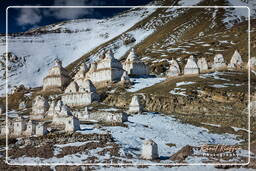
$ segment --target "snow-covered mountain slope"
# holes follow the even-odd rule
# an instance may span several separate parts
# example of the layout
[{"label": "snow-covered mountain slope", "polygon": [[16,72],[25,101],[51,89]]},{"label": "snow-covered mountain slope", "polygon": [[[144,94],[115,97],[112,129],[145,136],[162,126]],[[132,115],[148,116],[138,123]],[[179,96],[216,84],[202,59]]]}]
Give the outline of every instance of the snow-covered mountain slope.
[{"label": "snow-covered mountain slope", "polygon": [[[55,58],[60,58],[63,62],[64,66],[72,62],[99,45],[111,39],[125,31],[131,27],[136,23],[152,13],[156,9],[150,8],[145,8],[143,9],[136,9],[109,19],[95,20],[97,19],[89,20],[76,20],[52,25],[30,31],[24,36],[12,37],[14,36],[9,36],[8,47],[8,51],[17,56],[26,58],[26,62],[24,66],[18,68],[14,71],[10,70],[9,75],[13,75],[9,80],[11,85],[18,85],[22,84],[33,87],[42,85],[42,77],[45,76],[48,70],[52,65]],[[5,53],[5,37],[1,37],[0,54]],[[5,72],[1,69],[1,76]],[[56,33],[57,29],[61,33]],[[3,57],[1,61],[5,61]],[[1,85],[4,83],[1,80]],[[32,78],[34,79],[27,79]]]},{"label": "snow-covered mountain slope", "polygon": [[[178,58],[196,52],[188,49],[188,47],[195,49],[190,41],[200,42],[203,47],[207,48],[207,51],[202,51],[202,53],[210,53],[208,45],[212,45],[206,37],[211,36],[220,35],[233,26],[246,20],[245,13],[240,11],[241,9],[201,9],[179,8],[135,8],[112,18],[99,20],[94,19],[92,20],[85,19],[79,20],[73,20],[42,27],[27,31],[23,34],[13,36],[9,35],[8,48],[9,56],[16,56],[17,59],[9,62],[9,68],[13,68],[9,72],[9,85],[11,87],[23,84],[28,87],[34,87],[41,86],[43,77],[46,75],[48,70],[52,65],[55,58],[60,58],[63,62],[64,66],[68,66],[69,71],[75,72],[77,67],[80,63],[85,61],[89,63],[97,59],[103,48],[104,49],[112,48],[116,58],[121,59],[126,56],[131,47],[135,47],[142,58],[156,63],[169,57],[173,57]],[[191,1],[181,0],[165,0],[156,2],[161,5],[181,5],[185,6],[200,5],[247,5],[251,7],[251,15],[255,17],[255,4],[251,2],[247,4],[239,0],[195,0]],[[0,37],[0,64],[0,92],[4,93],[5,75],[5,55],[5,37]],[[125,42],[131,38],[133,41]],[[232,41],[224,39],[223,41]]]}]

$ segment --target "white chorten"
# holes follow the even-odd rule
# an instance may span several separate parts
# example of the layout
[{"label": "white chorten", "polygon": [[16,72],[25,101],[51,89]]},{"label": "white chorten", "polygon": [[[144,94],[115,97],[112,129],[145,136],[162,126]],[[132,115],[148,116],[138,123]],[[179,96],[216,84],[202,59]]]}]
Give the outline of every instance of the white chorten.
[{"label": "white chorten", "polygon": [[158,159],[159,157],[158,151],[158,147],[156,143],[152,140],[145,140],[143,143],[141,153],[141,157],[142,159],[151,160]]},{"label": "white chorten", "polygon": [[172,59],[170,62],[170,66],[167,72],[166,73],[167,76],[171,77],[175,76],[179,76],[181,72],[180,69],[180,68],[176,60]]},{"label": "white chorten", "polygon": [[42,136],[47,134],[47,129],[44,123],[38,123],[36,126],[36,130],[35,134],[38,136]]},{"label": "white chorten", "polygon": [[26,128],[26,124],[24,118],[20,117],[16,118],[16,119],[13,124],[13,134],[16,136],[21,136],[25,130]]},{"label": "white chorten", "polygon": [[200,58],[199,60],[198,58],[197,64],[199,68],[200,72],[202,72],[208,70],[208,64],[205,58]]},{"label": "white chorten", "polygon": [[136,95],[134,96],[133,96],[130,104],[129,107],[128,113],[141,113],[143,109],[141,104],[140,103],[139,97]]},{"label": "white chorten", "polygon": [[62,96],[62,101],[66,104],[71,107],[79,106],[83,106],[91,104],[93,101],[97,101],[99,99],[99,95],[97,94],[96,89],[91,80],[85,79],[83,79],[78,82],[74,81],[70,83],[70,85],[66,88],[65,92]]},{"label": "white chorten", "polygon": [[80,69],[79,70],[74,77],[74,79],[77,79],[75,80],[80,79],[84,79],[86,74],[89,70],[89,69],[86,64],[84,64],[84,63],[80,65]]},{"label": "white chorten", "polygon": [[105,54],[105,58],[103,59],[102,59],[96,63],[92,63],[89,72],[86,73],[86,78],[91,80],[94,84],[107,83],[118,81],[120,81],[122,75],[124,70],[123,71],[121,63],[118,60],[114,58],[113,52],[110,50]]},{"label": "white chorten", "polygon": [[47,99],[46,100],[43,96],[39,95],[40,96],[36,96],[32,103],[32,117],[35,119],[40,119],[44,118],[45,115],[49,108],[49,105]]},{"label": "white chorten", "polygon": [[184,75],[190,75],[199,74],[199,68],[196,62],[196,59],[191,55],[188,59],[186,64],[184,68]]},{"label": "white chorten", "polygon": [[214,57],[214,62],[212,67],[214,67],[212,68],[216,70],[221,69],[225,69],[227,66],[225,62],[224,58],[222,54],[216,54]]},{"label": "white chorten", "polygon": [[76,117],[70,116],[71,117],[67,117],[65,123],[65,131],[69,132],[73,132],[80,129],[80,122]]},{"label": "white chorten", "polygon": [[24,133],[26,136],[30,136],[35,134],[36,128],[36,124],[31,120],[30,119],[28,123],[27,121],[26,128],[26,129]]},{"label": "white chorten", "polygon": [[238,51],[236,49],[230,61],[230,64],[227,66],[230,68],[237,68],[242,66],[243,64],[242,58]]},{"label": "white chorten", "polygon": [[48,74],[43,80],[43,90],[46,91],[62,91],[67,85],[70,80],[70,78],[67,71],[62,67],[62,62],[60,60],[56,59],[55,61],[55,65],[49,70]]},{"label": "white chorten", "polygon": [[134,49],[132,48],[126,60],[123,64],[123,68],[128,72],[128,75],[139,76],[143,75],[147,75],[149,74],[149,70],[146,64],[145,64],[141,61],[140,60],[136,54]]},{"label": "white chorten", "polygon": [[121,79],[121,83],[131,83],[130,78],[128,75],[127,71],[124,71],[122,76]]}]

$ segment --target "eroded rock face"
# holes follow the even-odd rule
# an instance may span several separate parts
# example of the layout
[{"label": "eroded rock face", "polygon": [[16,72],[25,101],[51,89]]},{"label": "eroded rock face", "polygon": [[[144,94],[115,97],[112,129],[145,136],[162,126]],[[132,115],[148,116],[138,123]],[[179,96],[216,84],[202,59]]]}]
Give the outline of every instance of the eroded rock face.
[{"label": "eroded rock face", "polygon": [[192,75],[199,74],[199,68],[196,62],[196,59],[191,55],[188,59],[187,63],[184,68],[184,75]]},{"label": "eroded rock face", "polygon": [[151,160],[157,159],[159,158],[158,151],[158,147],[157,145],[153,140],[149,139],[150,140],[145,140],[143,143],[141,153],[141,157],[142,159]]},{"label": "eroded rock face", "polygon": [[128,75],[139,76],[143,75],[147,75],[149,74],[149,70],[146,64],[145,64],[141,61],[140,60],[136,54],[134,49],[132,49],[129,54],[126,60],[123,64],[123,67],[126,72],[127,70]]},{"label": "eroded rock face", "polygon": [[167,76],[171,77],[175,76],[179,76],[181,73],[180,68],[176,60],[172,59],[170,63],[170,66],[167,72],[166,73]]},{"label": "eroded rock face", "polygon": [[129,107],[128,113],[135,113],[133,114],[137,113],[141,113],[143,110],[143,108],[140,102],[139,97],[135,95],[136,96],[133,96],[130,104]]},{"label": "eroded rock face", "polygon": [[200,58],[199,60],[198,58],[197,64],[199,68],[200,72],[203,72],[208,70],[208,64],[205,58]]},{"label": "eroded rock face", "polygon": [[236,67],[236,69],[242,67],[243,63],[242,58],[238,51],[236,50],[233,55],[230,61],[230,65],[229,63],[228,67],[231,68],[235,69]]},{"label": "eroded rock face", "polygon": [[224,58],[222,54],[216,54],[214,57],[214,62],[212,68],[213,66],[213,69],[217,70],[221,69],[225,69],[227,66],[225,62]]}]

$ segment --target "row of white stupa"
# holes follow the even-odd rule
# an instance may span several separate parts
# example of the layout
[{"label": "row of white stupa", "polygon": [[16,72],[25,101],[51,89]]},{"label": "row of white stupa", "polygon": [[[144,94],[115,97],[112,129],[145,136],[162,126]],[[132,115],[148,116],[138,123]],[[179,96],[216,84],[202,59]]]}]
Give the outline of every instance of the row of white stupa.
[{"label": "row of white stupa", "polygon": [[[99,84],[113,82],[117,82],[126,79],[127,75],[139,76],[144,75],[148,75],[149,71],[147,66],[143,62],[139,60],[133,49],[132,49],[124,63],[122,64],[116,59],[114,57],[112,50],[107,51],[106,53],[100,56],[100,60],[91,64],[89,69],[86,64],[82,64],[79,71],[78,71],[73,79],[74,80],[69,88],[64,92],[71,91],[83,91],[84,87],[83,88],[82,84],[83,79],[89,79],[94,84]],[[68,73],[62,66],[61,61],[57,60],[55,62],[55,66],[50,69],[48,74],[43,80],[43,91],[57,90],[59,89],[63,91],[71,79]]]},{"label": "row of white stupa", "polygon": [[[236,50],[233,55],[228,65],[226,64],[224,58],[222,54],[216,54],[214,58],[213,64],[212,64],[211,68],[215,70],[219,70],[228,68],[231,69],[240,69],[242,68],[244,64],[242,60],[241,56],[237,50]],[[209,66],[205,58],[201,58],[197,60],[191,55],[188,59],[186,64],[184,68],[183,74],[186,75],[191,75],[198,74],[201,72],[205,72],[209,70]],[[168,70],[166,73],[166,75],[171,77],[174,76],[178,76],[182,74],[180,67],[177,61],[173,59],[174,60],[171,60],[169,69]],[[252,59],[251,57],[251,61],[250,65],[248,62],[249,67],[256,65],[256,59],[254,56]]]},{"label": "row of white stupa", "polygon": [[89,69],[86,64],[82,64],[79,71],[76,74],[73,79],[70,78],[68,73],[62,66],[61,61],[57,60],[55,62],[55,66],[50,69],[48,74],[43,80],[43,91],[48,91],[65,90],[61,97],[63,103],[71,107],[82,106],[91,104],[93,101],[97,101],[99,98],[98,94],[96,93],[96,89],[94,85],[99,85],[107,83],[114,82],[129,83],[129,75],[138,76],[144,75],[148,75],[149,73],[148,67],[142,62],[138,58],[133,49],[132,49],[127,58],[125,62],[122,64],[115,58],[111,50],[107,51],[104,55],[101,56],[99,61],[91,64]]}]

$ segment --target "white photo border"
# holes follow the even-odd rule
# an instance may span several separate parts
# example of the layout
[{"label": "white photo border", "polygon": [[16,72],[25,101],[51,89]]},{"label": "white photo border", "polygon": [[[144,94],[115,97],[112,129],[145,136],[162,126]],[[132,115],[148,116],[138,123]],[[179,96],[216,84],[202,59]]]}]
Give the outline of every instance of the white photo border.
[{"label": "white photo border", "polygon": [[[251,139],[250,135],[251,129],[250,124],[250,118],[251,114],[250,107],[250,102],[251,84],[250,86],[251,79],[250,75],[251,73],[251,69],[252,68],[248,67],[248,131],[247,129],[248,135],[248,162],[244,163],[110,163],[72,163],[18,163],[9,163],[8,158],[8,137],[9,133],[8,124],[8,67],[6,67],[6,92],[5,90],[6,96],[6,119],[5,117],[6,123],[6,153],[5,160],[6,164],[10,165],[19,166],[55,166],[62,165],[71,166],[75,165],[84,166],[182,166],[201,165],[205,166],[208,165],[212,165],[214,166],[219,165],[223,166],[228,165],[239,165],[237,166],[248,165],[250,162],[250,145]],[[248,63],[250,64],[251,53],[250,49],[251,35],[250,12],[250,8],[246,6],[8,6],[6,9],[6,54],[8,51],[8,10],[12,8],[128,8],[126,9],[135,8],[199,8],[197,9],[206,8],[247,8],[248,10]],[[6,66],[8,66],[8,58],[6,58]]]}]

